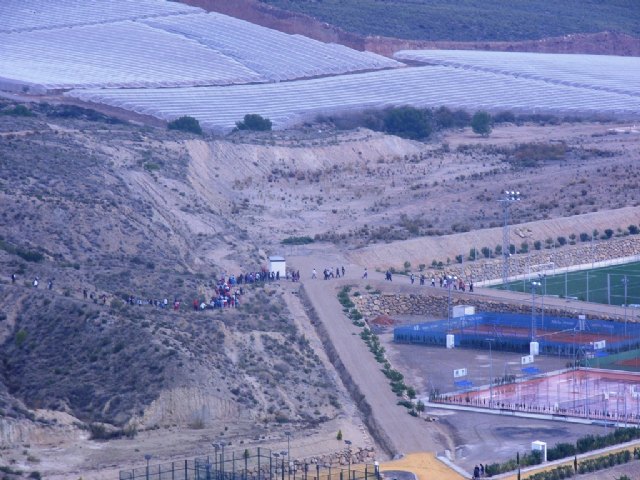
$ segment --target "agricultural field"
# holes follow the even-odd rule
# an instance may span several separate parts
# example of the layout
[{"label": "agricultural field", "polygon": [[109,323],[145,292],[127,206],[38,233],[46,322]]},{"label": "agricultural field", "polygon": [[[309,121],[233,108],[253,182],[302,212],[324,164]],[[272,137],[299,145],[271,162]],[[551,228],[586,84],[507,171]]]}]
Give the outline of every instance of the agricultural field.
[{"label": "agricultural field", "polygon": [[557,115],[629,118],[640,118],[640,98],[594,88],[578,87],[519,77],[515,75],[437,65],[387,70],[298,81],[249,85],[238,85],[222,88],[215,87],[111,90],[97,89],[80,89],[69,92],[69,96],[93,103],[101,103],[168,120],[187,115],[197,118],[204,128],[218,132],[229,132],[246,113],[257,113],[272,120],[274,128],[287,128],[321,115],[331,115],[399,105],[409,105],[417,107],[446,107],[471,111],[482,109],[523,113],[544,113]]},{"label": "agricultural field", "polygon": [[[0,88],[27,93],[43,93],[74,88],[118,88],[217,85],[239,84],[285,80],[398,67],[400,62],[369,52],[360,52],[340,45],[323,43],[303,36],[286,34],[227,16],[167,2],[154,2],[145,10],[134,7],[121,0],[112,2],[95,2],[79,8],[69,5],[69,18],[60,17],[60,8],[46,8],[42,2],[30,2],[31,7],[39,13],[26,19],[17,14],[22,10],[16,5],[3,3],[0,9],[0,43],[4,46],[0,63]],[[95,7],[103,3],[108,4],[102,12]],[[124,9],[120,12],[113,7],[121,4]],[[5,7],[11,14],[3,15]],[[47,11],[51,16],[41,15]]]},{"label": "agricultural field", "polygon": [[384,2],[373,0],[351,0],[347,2],[339,0],[309,1],[281,0],[260,0],[265,3],[296,12],[304,13],[349,31],[364,35],[375,35],[420,40],[491,41],[506,41],[538,39],[576,33],[589,33],[605,31],[617,31],[636,36],[640,35],[640,11],[633,0],[621,0],[602,2],[596,0],[555,2],[544,0],[503,2],[498,0],[485,1],[477,0],[466,0],[461,2],[414,0],[389,0]]}]

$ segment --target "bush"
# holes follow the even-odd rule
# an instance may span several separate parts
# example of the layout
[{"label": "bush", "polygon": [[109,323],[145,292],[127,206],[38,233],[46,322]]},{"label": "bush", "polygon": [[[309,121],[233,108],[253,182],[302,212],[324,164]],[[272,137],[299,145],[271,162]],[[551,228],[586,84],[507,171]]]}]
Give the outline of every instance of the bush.
[{"label": "bush", "polygon": [[193,117],[189,116],[182,116],[168,123],[168,128],[171,130],[177,130],[181,131],[194,133],[199,134],[203,133],[200,125],[198,120]]},{"label": "bush", "polygon": [[383,120],[385,131],[390,134],[399,136],[404,138],[415,139],[423,139],[428,137],[432,131],[432,127],[430,115],[425,111],[406,106],[405,107],[393,108],[386,111]]},{"label": "bush", "polygon": [[629,225],[628,228],[630,234],[635,235],[639,233],[640,231],[639,227],[635,225]]},{"label": "bush", "polygon": [[549,449],[547,453],[548,460],[551,461],[567,457],[574,456],[577,452],[575,445],[570,443],[558,443],[553,447]]},{"label": "bush", "polygon": [[19,104],[21,105],[17,105],[13,108],[5,111],[3,113],[7,115],[18,116],[22,116],[29,117],[34,116],[34,113],[28,108],[24,105]]},{"label": "bush", "polygon": [[262,116],[258,114],[245,114],[243,121],[236,122],[236,126],[238,130],[261,131],[268,131],[272,130],[272,123],[269,119]]},{"label": "bush", "polygon": [[501,111],[503,112],[499,112],[493,117],[494,123],[515,123],[516,121],[516,116],[510,111]]},{"label": "bush", "polygon": [[290,237],[286,238],[281,241],[281,244],[286,245],[304,245],[309,244],[315,242],[313,241],[315,240],[310,237],[306,236],[302,236],[298,237]]},{"label": "bush", "polygon": [[586,242],[590,240],[590,235],[587,233],[583,232],[579,234],[579,238],[581,242]]},{"label": "bush", "polygon": [[471,125],[473,132],[484,137],[488,137],[492,130],[492,125],[493,121],[491,116],[488,112],[484,111],[477,111],[473,116],[471,120]]}]

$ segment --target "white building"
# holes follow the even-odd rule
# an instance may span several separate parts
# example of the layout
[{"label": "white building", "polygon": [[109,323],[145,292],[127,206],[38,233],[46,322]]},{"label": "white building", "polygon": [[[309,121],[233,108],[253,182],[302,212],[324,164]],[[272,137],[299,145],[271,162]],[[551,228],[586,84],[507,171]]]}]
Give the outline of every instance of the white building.
[{"label": "white building", "polygon": [[284,256],[269,256],[269,271],[279,275],[280,278],[286,278],[286,262]]}]

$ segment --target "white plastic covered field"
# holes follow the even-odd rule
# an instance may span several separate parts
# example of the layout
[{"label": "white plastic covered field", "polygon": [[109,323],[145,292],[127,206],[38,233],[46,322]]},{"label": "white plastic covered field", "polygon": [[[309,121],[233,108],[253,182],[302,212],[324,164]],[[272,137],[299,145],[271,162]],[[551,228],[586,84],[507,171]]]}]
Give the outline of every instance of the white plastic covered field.
[{"label": "white plastic covered field", "polygon": [[191,115],[198,119],[204,127],[216,131],[228,131],[247,113],[256,113],[270,118],[276,128],[283,128],[321,113],[328,114],[399,105],[411,105],[421,107],[447,106],[452,108],[500,110],[533,113],[608,115],[627,118],[640,116],[640,98],[606,91],[547,83],[543,81],[473,70],[466,70],[443,66],[425,66],[279,83],[196,88],[111,90],[95,89],[70,91],[68,95],[87,101],[102,103],[169,120],[185,115]]}]

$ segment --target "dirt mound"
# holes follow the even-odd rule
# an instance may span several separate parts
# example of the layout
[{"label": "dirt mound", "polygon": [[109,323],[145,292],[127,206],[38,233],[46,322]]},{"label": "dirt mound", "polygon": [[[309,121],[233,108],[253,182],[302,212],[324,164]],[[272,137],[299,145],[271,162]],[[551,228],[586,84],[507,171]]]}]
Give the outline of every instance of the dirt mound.
[{"label": "dirt mound", "polygon": [[369,321],[370,324],[378,326],[391,326],[398,323],[398,321],[385,314],[382,314]]}]

